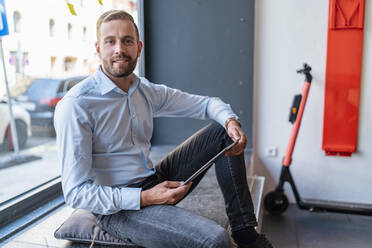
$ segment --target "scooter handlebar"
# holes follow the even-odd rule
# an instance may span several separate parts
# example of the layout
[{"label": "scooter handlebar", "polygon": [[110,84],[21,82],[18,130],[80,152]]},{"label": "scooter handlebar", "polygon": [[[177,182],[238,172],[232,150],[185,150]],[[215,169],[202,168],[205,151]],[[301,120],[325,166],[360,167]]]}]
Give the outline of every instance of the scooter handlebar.
[{"label": "scooter handlebar", "polygon": [[305,74],[305,81],[311,83],[312,80],[312,76],[310,72],[313,69],[306,63],[304,63],[302,69],[297,70],[297,73],[304,74]]}]

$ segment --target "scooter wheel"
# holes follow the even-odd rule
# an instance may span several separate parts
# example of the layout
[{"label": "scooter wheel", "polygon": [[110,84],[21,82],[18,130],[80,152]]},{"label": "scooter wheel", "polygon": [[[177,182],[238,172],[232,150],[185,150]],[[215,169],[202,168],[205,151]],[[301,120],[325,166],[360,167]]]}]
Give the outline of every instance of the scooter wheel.
[{"label": "scooter wheel", "polygon": [[264,199],[264,207],[270,214],[275,215],[279,215],[281,214],[288,208],[289,204],[288,198],[286,196],[283,192],[277,191],[272,191],[267,194]]}]

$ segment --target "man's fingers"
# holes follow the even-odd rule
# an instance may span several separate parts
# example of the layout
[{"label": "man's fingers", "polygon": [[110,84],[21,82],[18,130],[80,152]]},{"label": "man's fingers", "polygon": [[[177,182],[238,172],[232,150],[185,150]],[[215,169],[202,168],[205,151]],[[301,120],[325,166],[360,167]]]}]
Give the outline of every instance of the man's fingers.
[{"label": "man's fingers", "polygon": [[241,138],[238,143],[238,146],[239,148],[244,150],[247,144],[247,139],[245,135],[243,134],[241,137]]},{"label": "man's fingers", "polygon": [[185,187],[187,190],[191,187],[192,183],[191,181],[186,184],[181,187]]},{"label": "man's fingers", "polygon": [[233,137],[230,137],[234,140],[232,141],[239,141],[241,139],[241,135],[238,131],[237,129],[233,129],[232,131],[232,135],[231,136]]},{"label": "man's fingers", "polygon": [[244,150],[247,144],[247,139],[244,133],[242,131],[240,134],[240,138],[238,139],[236,145],[235,145],[223,155],[227,156],[232,156],[241,154]]},{"label": "man's fingers", "polygon": [[165,182],[161,183],[164,187],[169,188],[175,189],[180,188],[190,188],[190,187],[192,183],[193,182],[190,182],[184,185],[181,184],[184,182],[180,181],[163,181]]},{"label": "man's fingers", "polygon": [[185,196],[189,190],[191,186],[191,182],[189,182],[189,183],[180,187],[171,189],[171,193],[169,201],[170,204],[175,204]]},{"label": "man's fingers", "polygon": [[176,188],[180,186],[182,182],[176,181],[164,181],[163,184],[165,187],[172,188]]},{"label": "man's fingers", "polygon": [[233,136],[234,134],[235,141],[239,141],[241,138],[241,134],[240,136],[239,132],[235,131],[237,132],[234,132]]},{"label": "man's fingers", "polygon": [[191,186],[191,183],[193,182],[190,182],[182,186],[181,187],[182,183],[182,181],[180,185],[180,186],[176,188],[172,189],[173,190],[178,193],[178,192],[182,193],[180,192],[187,192]]}]

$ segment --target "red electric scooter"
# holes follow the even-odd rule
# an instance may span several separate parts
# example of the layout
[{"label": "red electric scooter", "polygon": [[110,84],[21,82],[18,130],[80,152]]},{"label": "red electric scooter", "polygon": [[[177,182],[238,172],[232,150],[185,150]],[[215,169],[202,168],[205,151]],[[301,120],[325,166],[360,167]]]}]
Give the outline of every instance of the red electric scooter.
[{"label": "red electric scooter", "polygon": [[283,161],[283,164],[278,184],[275,190],[268,193],[264,199],[264,207],[270,214],[279,215],[285,211],[288,208],[289,202],[287,197],[284,193],[283,187],[285,182],[289,183],[293,191],[297,206],[301,209],[312,211],[325,211],[342,213],[366,215],[372,215],[372,205],[340,202],[311,199],[302,199],[299,194],[290,171],[290,167],[292,160],[292,156],[300,126],[311,84],[312,78],[311,72],[311,67],[306,64],[304,64],[302,69],[298,70],[297,73],[305,74],[305,81],[302,88],[302,94],[295,96],[291,107],[289,120],[293,125]]}]

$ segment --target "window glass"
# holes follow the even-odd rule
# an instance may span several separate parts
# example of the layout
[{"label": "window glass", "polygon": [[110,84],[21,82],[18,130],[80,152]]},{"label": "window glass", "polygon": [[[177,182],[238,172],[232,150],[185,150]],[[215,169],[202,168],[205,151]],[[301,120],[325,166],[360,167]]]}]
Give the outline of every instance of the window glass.
[{"label": "window glass", "polygon": [[[55,107],[67,91],[97,70],[99,61],[95,48],[97,18],[104,12],[111,9],[123,9],[130,13],[137,20],[138,16],[137,1],[133,0],[104,0],[102,6],[98,1],[76,0],[69,0],[77,16],[71,14],[66,2],[62,0],[13,0],[4,2],[7,15],[10,34],[2,37],[5,63],[8,84],[13,101],[12,107],[18,138],[18,153],[13,138],[15,137],[10,130],[10,117],[8,109],[8,99],[6,94],[4,75],[2,68],[0,74],[0,203],[5,201],[60,175],[60,169],[58,164],[53,121]],[[17,156],[17,154],[27,155],[28,159],[22,162],[7,163],[6,159]]]},{"label": "window glass", "polygon": [[68,31],[67,30],[68,36],[68,40],[71,40],[72,38],[72,27],[71,23],[68,23],[67,27]]},{"label": "window glass", "polygon": [[80,0],[80,5],[82,8],[86,7],[86,0]]},{"label": "window glass", "polygon": [[19,33],[21,30],[21,15],[19,11],[14,11],[13,16],[14,29],[13,29],[15,33]]},{"label": "window glass", "polygon": [[50,37],[54,37],[54,29],[55,23],[53,19],[50,19],[49,22],[49,35]]},{"label": "window glass", "polygon": [[82,40],[85,41],[86,41],[87,37],[87,29],[84,25],[83,29]]}]

